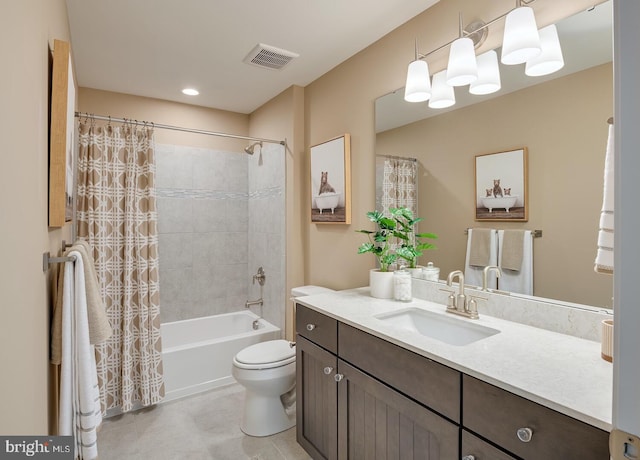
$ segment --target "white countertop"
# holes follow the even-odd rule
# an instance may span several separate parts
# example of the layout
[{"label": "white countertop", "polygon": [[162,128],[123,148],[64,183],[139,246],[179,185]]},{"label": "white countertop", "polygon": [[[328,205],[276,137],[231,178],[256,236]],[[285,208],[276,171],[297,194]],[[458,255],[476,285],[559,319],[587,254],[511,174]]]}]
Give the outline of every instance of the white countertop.
[{"label": "white countertop", "polygon": [[[415,299],[410,303],[371,298],[368,287],[296,298],[297,302],[352,326],[481,380],[607,431],[612,430],[612,365],[600,357],[600,343],[533,327],[481,314],[480,320],[471,320],[444,312],[446,306],[423,300]],[[408,307],[419,308],[500,330],[498,334],[464,346],[454,346],[384,322],[373,316],[378,314],[403,309]]]}]

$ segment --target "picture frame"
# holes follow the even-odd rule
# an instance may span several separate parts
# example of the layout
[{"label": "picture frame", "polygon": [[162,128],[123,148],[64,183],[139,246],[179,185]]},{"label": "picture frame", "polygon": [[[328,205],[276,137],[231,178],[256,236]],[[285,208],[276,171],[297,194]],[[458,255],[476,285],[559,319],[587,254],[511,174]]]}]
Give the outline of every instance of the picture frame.
[{"label": "picture frame", "polygon": [[310,175],[311,193],[310,206],[311,222],[321,224],[351,224],[351,191],[350,168],[350,134],[345,134],[340,136],[310,147]]},{"label": "picture frame", "polygon": [[475,155],[475,221],[519,221],[524,222],[528,221],[528,153],[526,147],[502,152]]},{"label": "picture frame", "polygon": [[55,39],[54,42],[51,81],[50,134],[49,159],[49,214],[48,219],[49,227],[62,227],[73,218],[73,191],[75,170],[74,159],[75,133],[75,106],[76,98],[75,83],[69,43],[65,41]]}]

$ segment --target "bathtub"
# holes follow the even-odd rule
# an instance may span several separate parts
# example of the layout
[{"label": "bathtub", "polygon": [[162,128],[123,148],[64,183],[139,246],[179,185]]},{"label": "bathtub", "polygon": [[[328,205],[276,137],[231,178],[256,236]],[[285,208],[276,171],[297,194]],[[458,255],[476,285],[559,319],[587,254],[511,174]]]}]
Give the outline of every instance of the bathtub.
[{"label": "bathtub", "polygon": [[319,210],[321,215],[323,209],[330,209],[333,215],[334,209],[338,206],[341,193],[337,192],[331,192],[327,193],[323,193],[314,197],[315,198],[316,206]]},{"label": "bathtub", "polygon": [[[250,345],[264,341],[281,339],[281,330],[248,310],[230,313],[161,324],[163,366],[165,386],[165,402],[235,382],[231,374],[233,357],[242,349]],[[259,320],[259,328],[254,331],[252,325],[255,320]]]},{"label": "bathtub", "polygon": [[519,196],[513,195],[515,196],[495,197],[483,197],[482,202],[484,207],[489,209],[489,213],[495,208],[504,208],[508,213],[510,210],[510,208],[514,206],[518,197]]}]

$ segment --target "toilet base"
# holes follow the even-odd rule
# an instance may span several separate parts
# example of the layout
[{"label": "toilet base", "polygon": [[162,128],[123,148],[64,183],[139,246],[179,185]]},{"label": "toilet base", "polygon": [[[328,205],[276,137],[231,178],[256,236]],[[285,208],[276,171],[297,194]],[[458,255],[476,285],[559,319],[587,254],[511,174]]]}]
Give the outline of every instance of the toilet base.
[{"label": "toilet base", "polygon": [[[243,417],[240,428],[246,434],[250,436],[260,437],[269,436],[286,430],[296,425],[295,410],[291,414],[287,414],[280,398],[262,396],[248,390],[246,392]],[[268,417],[264,416],[268,413]]]}]

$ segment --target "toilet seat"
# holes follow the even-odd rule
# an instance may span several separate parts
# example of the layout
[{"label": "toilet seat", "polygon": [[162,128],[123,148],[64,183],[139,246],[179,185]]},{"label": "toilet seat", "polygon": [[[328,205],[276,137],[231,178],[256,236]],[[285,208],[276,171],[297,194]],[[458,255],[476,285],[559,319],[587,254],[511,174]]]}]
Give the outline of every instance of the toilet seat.
[{"label": "toilet seat", "polygon": [[240,351],[235,357],[233,362],[236,367],[243,369],[268,369],[280,367],[295,362],[295,347],[291,346],[289,341],[283,340],[273,340],[252,345]]}]

